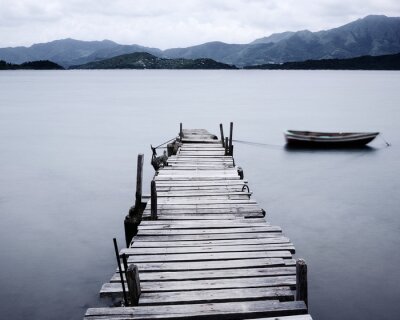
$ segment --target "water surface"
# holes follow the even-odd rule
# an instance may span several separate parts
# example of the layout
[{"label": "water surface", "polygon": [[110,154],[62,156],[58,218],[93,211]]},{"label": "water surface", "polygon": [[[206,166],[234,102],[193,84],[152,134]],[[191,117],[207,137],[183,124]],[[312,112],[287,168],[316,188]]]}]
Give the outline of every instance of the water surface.
[{"label": "water surface", "polygon": [[[0,307],[4,319],[80,319],[88,306],[102,305],[97,295],[101,284],[109,280],[115,267],[112,239],[115,235],[123,245],[123,219],[134,200],[137,153],[145,152],[145,189],[148,193],[153,170],[150,165],[150,143],[156,145],[176,135],[181,121],[188,128],[206,128],[217,133],[219,123],[235,122],[234,138],[266,145],[235,143],[235,160],[243,169],[252,191],[273,224],[280,225],[296,246],[297,256],[305,258],[309,266],[309,291],[310,311],[315,319],[397,319],[399,314],[400,242],[399,194],[400,144],[400,76],[400,72],[338,71],[125,71],[1,71],[0,76]],[[285,150],[282,132],[287,129],[381,131],[392,146],[387,148],[382,140],[375,140],[368,149],[340,151]]]}]

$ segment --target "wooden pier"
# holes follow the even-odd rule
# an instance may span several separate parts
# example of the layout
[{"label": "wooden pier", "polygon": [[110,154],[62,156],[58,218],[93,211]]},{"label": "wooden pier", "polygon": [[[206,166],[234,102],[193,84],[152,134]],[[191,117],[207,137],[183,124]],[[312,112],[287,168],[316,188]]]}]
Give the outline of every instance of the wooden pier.
[{"label": "wooden pier", "polygon": [[[307,307],[307,265],[301,260],[296,262],[291,255],[296,251],[293,245],[281,232],[281,228],[268,223],[265,218],[265,212],[252,197],[247,181],[243,179],[243,170],[234,165],[231,127],[230,138],[224,138],[222,127],[220,139],[203,129],[185,130],[181,128],[180,135],[169,148],[169,153],[175,153],[168,157],[167,165],[159,168],[153,180],[151,198],[144,210],[140,210],[138,202],[127,217],[125,228],[132,220],[135,225],[135,235],[127,248],[119,252],[125,263],[121,264],[121,273],[117,271],[101,289],[100,296],[109,296],[116,300],[123,300],[124,293],[120,274],[124,277],[125,306],[87,309],[85,320],[106,319],[259,319],[311,320]],[[138,165],[138,181],[142,179]]]}]

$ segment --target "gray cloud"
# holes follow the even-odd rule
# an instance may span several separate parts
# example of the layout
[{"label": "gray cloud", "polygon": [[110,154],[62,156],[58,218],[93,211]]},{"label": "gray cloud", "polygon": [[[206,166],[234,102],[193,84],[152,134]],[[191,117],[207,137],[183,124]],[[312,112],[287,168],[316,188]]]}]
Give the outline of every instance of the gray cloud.
[{"label": "gray cloud", "polygon": [[390,16],[400,16],[400,1],[396,0],[266,0],[118,0],[111,1],[101,0],[55,0],[44,3],[34,0],[0,0],[0,46],[29,45],[33,43],[49,41],[68,37],[85,40],[96,40],[109,39],[121,43],[131,44],[133,43],[162,48],[187,46],[209,41],[219,40],[232,43],[245,43],[275,32],[292,31],[307,29],[314,31],[335,27],[370,14],[384,14]]}]

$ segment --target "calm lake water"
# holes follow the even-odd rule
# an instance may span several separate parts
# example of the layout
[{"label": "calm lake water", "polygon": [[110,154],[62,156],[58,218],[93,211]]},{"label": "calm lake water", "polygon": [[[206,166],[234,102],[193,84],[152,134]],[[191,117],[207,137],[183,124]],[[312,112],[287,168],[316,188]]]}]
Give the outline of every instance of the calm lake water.
[{"label": "calm lake water", "polygon": [[[153,170],[150,164],[150,143],[156,145],[176,136],[181,121],[188,128],[205,128],[217,134],[219,123],[235,122],[234,138],[264,145],[235,144],[235,160],[242,168],[256,199],[266,209],[268,220],[281,227],[296,246],[296,257],[305,257],[309,266],[309,289],[310,313],[317,319],[398,319],[400,312],[400,199],[400,72],[334,71],[1,71],[0,78],[0,309],[2,319],[80,319],[89,306],[102,305],[97,293],[103,283],[109,280],[115,267],[112,239],[116,235],[121,247],[124,242],[123,219],[134,200],[137,153],[145,153],[145,188],[147,194]],[[282,132],[287,129],[381,131],[392,146],[387,148],[381,138],[374,141],[369,149],[344,151],[290,151],[285,149]]]}]

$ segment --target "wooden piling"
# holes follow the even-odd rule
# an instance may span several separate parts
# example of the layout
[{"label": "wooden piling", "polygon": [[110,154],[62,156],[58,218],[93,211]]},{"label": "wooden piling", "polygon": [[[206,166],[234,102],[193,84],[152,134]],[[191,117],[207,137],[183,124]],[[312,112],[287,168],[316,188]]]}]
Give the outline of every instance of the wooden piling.
[{"label": "wooden piling", "polygon": [[222,146],[225,148],[224,134],[223,129],[223,125],[221,122],[220,126],[220,130],[221,138]]},{"label": "wooden piling", "polygon": [[229,154],[229,146],[228,148],[229,144],[228,141],[228,137],[226,137],[225,140],[225,155],[228,156]]},{"label": "wooden piling", "polygon": [[180,133],[179,134],[181,140],[183,137],[183,127],[181,122],[180,124]]},{"label": "wooden piling", "polygon": [[151,182],[151,219],[153,220],[157,220],[157,198],[156,183],[153,179]]},{"label": "wooden piling", "polygon": [[230,130],[229,145],[229,155],[232,156],[233,156],[233,147],[232,143],[233,135],[233,122],[230,122]]},{"label": "wooden piling", "polygon": [[145,207],[145,203],[142,203],[142,190],[143,172],[144,154],[138,154],[137,163],[137,172],[135,200],[135,204],[130,209],[128,214],[125,218],[124,223],[126,245],[129,246],[132,239],[137,233],[137,228],[139,224],[141,219],[141,215]]},{"label": "wooden piling", "polygon": [[141,290],[139,272],[137,266],[133,264],[130,264],[126,272],[126,278],[127,282],[130,301],[130,305],[137,306],[139,301],[139,298],[141,294]]},{"label": "wooden piling", "polygon": [[137,167],[137,172],[136,191],[136,196],[135,207],[138,211],[141,206],[142,200],[142,187],[143,175],[143,171],[144,155],[142,154],[138,154]]},{"label": "wooden piling", "polygon": [[[238,174],[241,180],[245,179],[244,178],[244,173],[242,167],[237,167]],[[248,188],[247,184],[246,187]]]},{"label": "wooden piling", "polygon": [[298,259],[296,262],[296,300],[299,301],[304,301],[307,306],[308,306],[308,293],[307,272],[307,266],[306,262],[302,259]]}]

